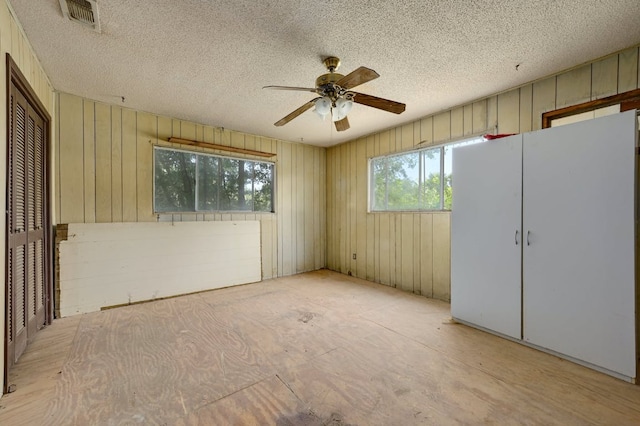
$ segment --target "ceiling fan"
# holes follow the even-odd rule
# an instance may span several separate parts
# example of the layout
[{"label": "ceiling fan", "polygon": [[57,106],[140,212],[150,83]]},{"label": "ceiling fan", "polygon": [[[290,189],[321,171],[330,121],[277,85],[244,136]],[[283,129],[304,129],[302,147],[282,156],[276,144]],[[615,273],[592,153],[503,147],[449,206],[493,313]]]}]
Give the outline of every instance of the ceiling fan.
[{"label": "ceiling fan", "polygon": [[315,112],[323,118],[330,114],[337,131],[344,131],[350,128],[347,116],[352,107],[354,102],[371,107],[398,114],[405,111],[405,104],[353,91],[349,90],[359,85],[378,78],[379,74],[373,70],[365,67],[360,67],[345,76],[334,71],[341,65],[338,57],[328,57],[322,62],[329,72],[320,76],[316,79],[315,88],[294,87],[286,86],[266,86],[262,88],[268,89],[302,91],[307,91],[320,95],[306,103],[275,123],[275,126],[282,126],[313,107],[315,107]]}]

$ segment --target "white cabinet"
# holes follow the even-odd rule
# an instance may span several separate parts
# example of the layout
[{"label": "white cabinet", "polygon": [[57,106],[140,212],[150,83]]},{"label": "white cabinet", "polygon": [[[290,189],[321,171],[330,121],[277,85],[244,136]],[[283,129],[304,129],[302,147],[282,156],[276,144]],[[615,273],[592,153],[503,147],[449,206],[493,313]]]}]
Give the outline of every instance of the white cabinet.
[{"label": "white cabinet", "polygon": [[459,318],[511,337],[520,339],[522,334],[521,325],[521,217],[522,135],[517,135],[492,143],[478,144],[454,150],[453,162],[454,172],[454,192],[451,235],[452,241],[452,264],[451,309],[453,317]]},{"label": "white cabinet", "polygon": [[[454,190],[452,213],[452,315],[457,319],[554,352],[633,382],[636,376],[636,343],[635,216],[637,123],[634,110],[629,112],[456,149],[453,154]],[[521,157],[505,155],[520,150]],[[516,170],[522,171],[519,176],[513,176]]]}]

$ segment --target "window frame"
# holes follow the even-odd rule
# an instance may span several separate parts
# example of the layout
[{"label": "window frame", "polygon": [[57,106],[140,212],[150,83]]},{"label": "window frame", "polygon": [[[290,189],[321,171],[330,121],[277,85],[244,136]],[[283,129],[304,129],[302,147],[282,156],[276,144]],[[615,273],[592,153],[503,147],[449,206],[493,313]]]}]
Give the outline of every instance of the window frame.
[{"label": "window frame", "polygon": [[620,103],[620,113],[632,109],[636,109],[640,108],[640,89],[633,90],[610,96],[554,110],[542,114],[542,128],[550,128],[553,120],[579,114],[614,105]]},{"label": "window frame", "polygon": [[[487,141],[483,137],[483,133],[434,145],[415,147],[411,149],[368,158],[367,180],[368,184],[368,190],[367,213],[405,213],[450,212],[451,209],[445,208],[445,149],[451,145],[452,149],[457,145],[461,145],[469,143],[482,143]],[[399,156],[417,152],[419,153],[435,149],[439,150],[440,154],[439,163],[440,161],[439,193],[440,203],[439,208],[435,209],[424,208],[414,209],[374,209],[373,202],[375,199],[374,194],[375,190],[372,164],[374,160]],[[385,177],[385,205],[388,206],[388,170]],[[420,163],[418,172],[419,180],[423,178],[423,171]]]},{"label": "window frame", "polygon": [[[185,149],[176,148],[159,145],[154,145],[152,159],[153,163],[152,172],[153,179],[152,186],[152,203],[154,215],[171,214],[197,214],[220,213],[234,213],[257,214],[272,214],[276,213],[276,175],[277,171],[276,162],[272,161],[258,160],[251,158],[210,153]],[[198,165],[197,156],[215,157],[219,159],[234,160],[246,162],[259,163],[267,164],[272,166],[271,187],[272,185],[271,196],[271,211],[253,210],[198,210],[198,192],[199,188],[198,175]],[[178,152],[196,156],[195,176],[194,189],[195,193],[193,210],[181,211],[158,211],[156,207],[156,152],[160,150]],[[252,187],[256,183],[252,181]]]}]

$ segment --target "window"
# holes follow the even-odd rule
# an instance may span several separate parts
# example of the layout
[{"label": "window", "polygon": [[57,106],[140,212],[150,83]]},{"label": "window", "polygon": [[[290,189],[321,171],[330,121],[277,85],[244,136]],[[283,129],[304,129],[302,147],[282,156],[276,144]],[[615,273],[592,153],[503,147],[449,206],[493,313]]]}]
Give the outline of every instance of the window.
[{"label": "window", "polygon": [[620,104],[615,104],[610,106],[599,108],[589,111],[554,119],[551,119],[550,123],[551,127],[555,127],[587,120],[609,115],[615,114],[620,112]]},{"label": "window", "polygon": [[[624,111],[640,109],[640,89],[635,89],[626,92],[570,106],[552,111],[549,111],[542,114],[542,128],[546,128],[583,120],[594,118],[601,116]],[[568,118],[565,120],[561,119]]]},{"label": "window", "polygon": [[251,211],[273,212],[274,163],[260,162],[164,148],[154,147],[154,212]]},{"label": "window", "polygon": [[452,188],[452,150],[456,147],[482,142],[482,137],[433,148],[427,148],[415,151],[372,158],[370,162],[370,211],[416,211],[451,210]]}]

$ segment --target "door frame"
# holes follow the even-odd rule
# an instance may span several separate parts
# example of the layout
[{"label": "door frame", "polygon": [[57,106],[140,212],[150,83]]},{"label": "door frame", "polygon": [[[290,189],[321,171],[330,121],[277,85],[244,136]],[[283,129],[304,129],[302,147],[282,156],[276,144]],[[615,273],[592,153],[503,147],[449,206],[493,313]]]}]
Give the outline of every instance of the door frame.
[{"label": "door frame", "polygon": [[[44,120],[44,157],[43,184],[44,188],[43,201],[45,210],[44,225],[44,240],[45,256],[44,263],[45,271],[44,275],[45,283],[45,324],[50,325],[53,318],[53,285],[52,274],[53,252],[51,216],[52,212],[51,205],[50,165],[51,133],[51,117],[33,89],[8,52],[6,58],[6,68],[7,72],[5,105],[7,105],[6,112],[7,124],[6,128],[7,154],[9,150],[11,121],[9,103],[11,99],[11,94],[15,90],[19,91],[26,99],[31,107]],[[9,325],[8,316],[9,291],[8,286],[8,249],[9,241],[8,220],[5,225],[5,269],[4,273],[5,281],[5,314],[4,341],[4,374],[3,393],[7,392],[8,382],[8,329]],[[5,190],[5,204],[8,200],[8,189],[11,184],[8,177],[10,157],[7,155],[6,171],[7,175],[7,184]]]}]

